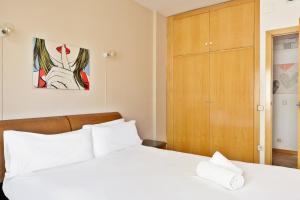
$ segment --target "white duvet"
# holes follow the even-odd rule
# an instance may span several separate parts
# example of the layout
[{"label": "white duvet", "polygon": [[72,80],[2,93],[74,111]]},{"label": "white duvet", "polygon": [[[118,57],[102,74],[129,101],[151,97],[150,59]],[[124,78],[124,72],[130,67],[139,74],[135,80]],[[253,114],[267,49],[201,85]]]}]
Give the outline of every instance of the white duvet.
[{"label": "white duvet", "polygon": [[199,161],[208,159],[209,158],[194,155],[162,150],[141,146],[136,146],[115,152],[100,158],[77,164],[45,170],[4,180],[3,189],[9,200],[261,200],[300,200],[300,171],[286,168],[236,162],[237,165],[243,169],[246,181],[245,185],[241,190],[235,191],[229,191],[213,183],[204,180],[196,176],[196,167]]}]

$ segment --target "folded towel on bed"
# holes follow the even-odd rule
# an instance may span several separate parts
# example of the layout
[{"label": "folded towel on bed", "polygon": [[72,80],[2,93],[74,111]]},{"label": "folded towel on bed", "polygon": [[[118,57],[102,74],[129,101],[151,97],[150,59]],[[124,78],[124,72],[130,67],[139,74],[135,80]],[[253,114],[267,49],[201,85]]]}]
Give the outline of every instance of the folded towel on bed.
[{"label": "folded towel on bed", "polygon": [[198,164],[197,169],[197,175],[202,178],[209,180],[226,188],[230,190],[236,190],[242,188],[244,184],[244,177],[240,174],[234,172],[226,168],[224,168],[209,161],[203,161]]},{"label": "folded towel on bed", "polygon": [[210,160],[210,162],[214,163],[215,164],[230,170],[241,175],[243,174],[243,173],[242,169],[241,169],[235,165],[229,160],[219,152],[217,150],[217,153],[216,151]]}]

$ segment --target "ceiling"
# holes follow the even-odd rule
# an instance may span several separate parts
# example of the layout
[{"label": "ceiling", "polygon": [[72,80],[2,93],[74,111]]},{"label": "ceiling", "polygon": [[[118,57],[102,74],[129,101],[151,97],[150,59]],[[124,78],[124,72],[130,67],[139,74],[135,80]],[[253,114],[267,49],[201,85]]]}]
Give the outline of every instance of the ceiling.
[{"label": "ceiling", "polygon": [[165,16],[169,16],[183,12],[191,10],[216,4],[228,1],[230,0],[135,0],[135,1],[144,6],[152,10],[154,10]]}]

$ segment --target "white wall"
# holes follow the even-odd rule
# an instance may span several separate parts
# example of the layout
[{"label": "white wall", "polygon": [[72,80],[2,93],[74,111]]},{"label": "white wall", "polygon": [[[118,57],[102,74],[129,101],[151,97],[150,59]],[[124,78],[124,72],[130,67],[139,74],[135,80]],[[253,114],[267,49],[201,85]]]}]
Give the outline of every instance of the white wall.
[{"label": "white wall", "polygon": [[[136,119],[142,137],[152,137],[152,56],[152,12],[130,0],[87,0],[83,1],[63,0],[47,0],[43,1],[35,0],[20,1],[16,0],[0,0],[0,22],[11,22],[15,27],[15,32],[3,40],[3,59],[0,60],[3,64],[4,77],[3,104],[3,119],[34,117],[73,114],[94,113],[108,111],[119,111],[126,119]],[[54,41],[61,41],[90,49],[91,63],[90,91],[73,91],[38,89],[34,89],[32,85],[32,37],[38,37]],[[117,57],[112,60],[106,60],[102,58],[102,53],[110,49],[117,51]],[[107,72],[107,86],[104,78]]]},{"label": "white wall", "polygon": [[[280,149],[288,150],[297,151],[297,119],[298,107],[296,106],[298,99],[298,84],[296,81],[298,78],[298,66],[296,63],[298,63],[298,36],[299,35],[295,34],[291,36],[286,36],[276,37],[274,41],[273,56],[274,60],[273,61],[274,65],[273,70],[273,80],[276,80],[279,84],[273,97],[273,129],[272,127],[273,135],[273,148]],[[293,63],[295,64],[287,68],[280,67],[279,65]]]},{"label": "white wall", "polygon": [[279,95],[274,95],[273,104],[273,140],[272,145],[273,143],[273,148],[286,150],[297,151],[297,106],[296,108],[297,100],[297,94],[277,94]]},{"label": "white wall", "polygon": [[167,73],[166,75],[167,67],[167,19],[161,15],[157,14],[157,38],[156,42],[157,54],[157,58],[156,63],[157,61],[156,72],[156,135],[157,139],[162,141],[166,141],[166,79]]},{"label": "white wall", "polygon": [[[288,2],[285,0],[261,0],[261,14],[260,18],[261,22],[260,29],[261,33],[260,46],[261,44],[260,51],[260,62],[261,68],[260,72],[261,82],[261,95],[260,99],[262,104],[265,105],[266,89],[265,63],[266,55],[265,53],[266,49],[266,31],[281,28],[289,27],[294,26],[298,26],[300,15],[300,1],[298,0],[294,2]],[[265,143],[265,112],[261,112],[260,119],[260,142],[263,146]],[[265,157],[265,153],[263,150],[260,155],[260,159],[261,163],[264,163]]]}]

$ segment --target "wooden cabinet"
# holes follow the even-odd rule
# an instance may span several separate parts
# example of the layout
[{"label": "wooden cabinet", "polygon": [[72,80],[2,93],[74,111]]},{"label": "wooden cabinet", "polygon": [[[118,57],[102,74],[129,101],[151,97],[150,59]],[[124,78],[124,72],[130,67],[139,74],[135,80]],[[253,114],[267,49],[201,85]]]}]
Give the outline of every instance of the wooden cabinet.
[{"label": "wooden cabinet", "polygon": [[174,32],[173,30],[174,36],[174,56],[180,55],[193,54],[197,54],[209,51],[209,13],[202,13],[197,15],[176,19],[174,21]]},{"label": "wooden cabinet", "polygon": [[231,159],[253,162],[258,162],[258,124],[256,106],[259,97],[257,88],[259,84],[258,52],[258,26],[259,0],[234,0],[227,3],[169,17],[168,34],[169,57],[167,90],[167,133],[168,146],[174,150],[203,155],[211,155],[216,151],[223,153]]},{"label": "wooden cabinet", "polygon": [[253,139],[254,129],[253,127],[254,123],[254,93],[254,72],[253,68],[254,64],[254,59],[253,48],[236,49],[231,51],[222,51],[211,53],[210,72],[210,95],[211,99],[210,108],[210,131],[212,140],[211,142],[212,152],[220,151],[231,159],[253,162],[254,143]]},{"label": "wooden cabinet", "polygon": [[174,58],[174,68],[173,72],[174,88],[173,96],[174,100],[174,106],[173,110],[174,114],[174,132],[173,145],[175,150],[191,153],[206,155],[210,155],[210,149],[207,144],[210,142],[209,131],[209,60],[209,53],[204,54],[184,56],[179,56]]},{"label": "wooden cabinet", "polygon": [[237,5],[233,6],[230,6],[222,8],[216,8],[211,11],[210,16],[210,32],[211,50],[214,51],[220,50],[237,48],[253,46],[254,44],[254,33],[255,29],[254,22],[255,24],[254,11],[254,2],[250,0],[250,2]]}]

